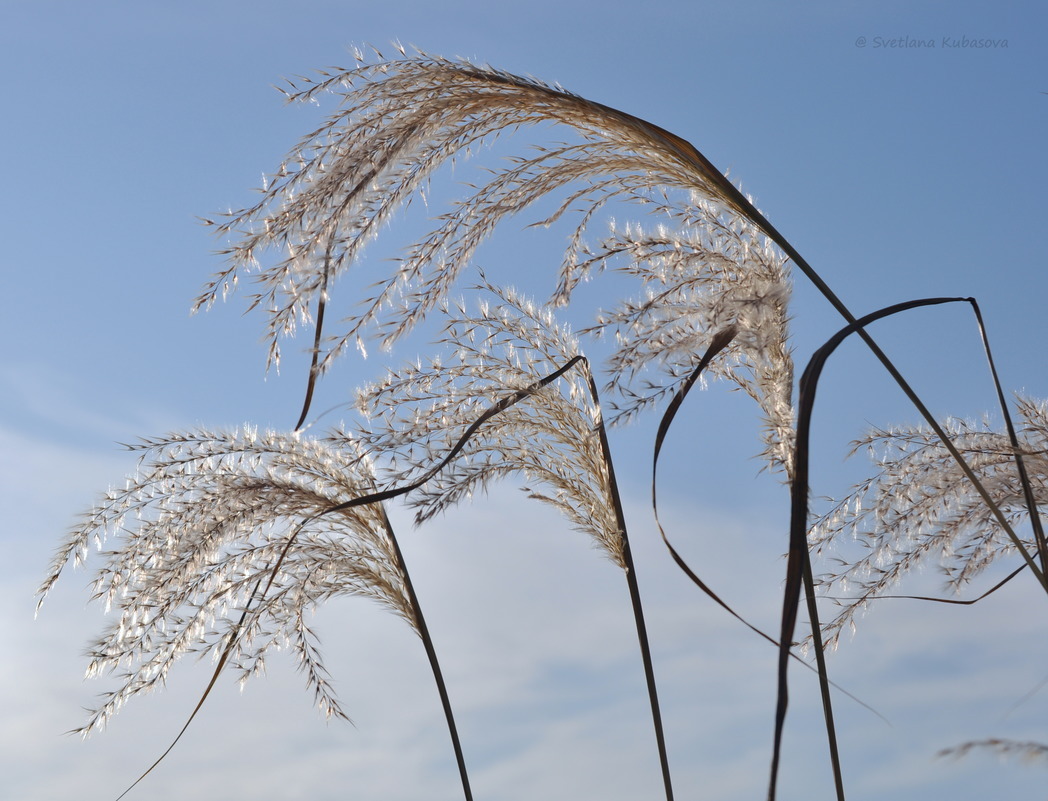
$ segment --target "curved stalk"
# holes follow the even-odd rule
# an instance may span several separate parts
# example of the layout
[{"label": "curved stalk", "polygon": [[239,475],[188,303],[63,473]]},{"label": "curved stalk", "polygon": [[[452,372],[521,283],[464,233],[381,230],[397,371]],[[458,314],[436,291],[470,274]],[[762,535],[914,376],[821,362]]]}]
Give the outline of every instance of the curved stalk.
[{"label": "curved stalk", "polygon": [[[838,798],[843,799],[843,788],[840,780],[833,720],[807,540],[809,503],[809,446],[811,423],[818,380],[828,358],[849,334],[864,332],[864,327],[877,320],[915,308],[955,302],[975,302],[969,298],[933,298],[900,303],[869,314],[841,329],[812,356],[800,380],[795,460],[795,474],[791,487],[790,544],[780,640],[778,701],[776,712],[775,736],[769,794],[769,801],[775,798],[782,734],[788,700],[787,672],[788,668],[788,643],[793,639],[802,586],[806,595],[814,648],[818,662],[826,725],[834,761]],[[1045,586],[1045,577],[1005,519],[1003,514],[964,460],[960,459],[961,465],[1023,556],[1026,564]],[[943,435],[943,441],[953,453],[957,451],[951,440]]]}]

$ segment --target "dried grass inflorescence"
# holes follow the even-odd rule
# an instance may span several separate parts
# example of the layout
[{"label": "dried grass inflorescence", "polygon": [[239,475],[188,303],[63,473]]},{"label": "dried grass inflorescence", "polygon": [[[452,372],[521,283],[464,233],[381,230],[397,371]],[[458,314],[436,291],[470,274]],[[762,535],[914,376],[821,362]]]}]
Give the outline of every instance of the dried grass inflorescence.
[{"label": "dried grass inflorescence", "polygon": [[643,228],[634,224],[614,231],[579,263],[585,271],[617,263],[619,270],[640,280],[646,291],[641,298],[622,301],[616,308],[599,314],[597,324],[583,332],[601,336],[613,336],[616,348],[607,365],[611,378],[607,387],[623,399],[610,405],[617,411],[612,422],[625,422],[671,397],[681,388],[718,331],[733,331],[731,345],[708,367],[706,374],[729,380],[760,404],[763,416],[764,459],[791,475],[794,412],[792,400],[794,366],[789,345],[788,310],[792,287],[785,257],[752,224],[697,197],[691,204],[658,208],[673,224]]},{"label": "dried grass inflorescence", "polygon": [[[843,629],[873,599],[891,589],[910,570],[936,558],[946,576],[947,588],[958,591],[996,560],[1015,554],[1015,548],[985,502],[977,493],[937,437],[928,428],[911,426],[875,431],[854,443],[854,450],[868,449],[880,469],[818,519],[810,532],[812,548],[820,554],[846,538],[857,540],[866,552],[820,579],[825,588],[850,597],[835,620],[826,627],[835,642]],[[1009,437],[986,422],[980,424],[954,419],[945,424],[946,431],[1013,526],[1030,519]],[[1017,399],[1020,448],[1038,505],[1048,503],[1048,404],[1021,397]],[[1032,538],[1025,543],[1031,553],[1036,549]]]},{"label": "dried grass inflorescence", "polygon": [[[92,673],[123,669],[122,682],[84,729],[100,726],[124,700],[160,682],[178,655],[233,645],[232,662],[247,674],[261,668],[266,648],[292,643],[323,708],[338,714],[302,611],[337,593],[369,594],[417,625],[380,508],[330,509],[374,486],[361,446],[391,458],[390,482],[402,484],[433,464],[491,403],[564,366],[579,353],[578,343],[549,310],[569,302],[577,285],[612,262],[639,280],[647,294],[606,314],[590,332],[614,330],[619,347],[610,363],[611,385],[627,396],[624,419],[673,391],[712,333],[731,326],[737,339],[713,368],[758,400],[765,415],[766,457],[789,471],[792,365],[786,345],[789,282],[783,258],[747,218],[737,190],[688,143],[653,124],[543,82],[468,63],[400,51],[401,58],[323,72],[290,87],[288,99],[305,103],[331,94],[340,107],[295,147],[262,189],[258,202],[211,224],[229,241],[226,266],[201,293],[196,309],[228,295],[245,274],[255,281],[249,304],[266,312],[270,363],[279,362],[280,342],[302,323],[317,320],[317,373],[348,347],[376,335],[388,347],[437,307],[446,311],[445,356],[404,369],[362,392],[361,403],[377,426],[362,444],[342,430],[323,440],[269,432],[191,433],[143,443],[141,469],[125,489],[108,495],[71,535],[41,593],[45,595],[70,557],[83,560],[90,538],[119,537],[95,581],[96,596],[118,607],[119,619],[94,647]],[[592,375],[587,362],[489,420],[469,441],[460,457],[409,498],[423,521],[500,477],[519,472],[532,496],[557,508],[622,568],[629,560]],[[414,243],[356,312],[324,340],[318,325],[336,280],[352,266],[381,227],[424,190],[436,172],[503,134],[540,124],[568,131],[568,142],[540,146],[490,172]],[[473,314],[447,300],[454,284],[498,223],[550,195],[559,203],[541,225],[575,214],[579,220],[566,246],[550,305],[542,310],[512,292],[484,284],[495,300]],[[664,225],[616,230],[592,248],[585,236],[600,213],[621,202],[637,205]],[[652,363],[669,377],[637,394],[631,384]],[[271,589],[253,594],[279,560]]]},{"label": "dried grass inflorescence", "polygon": [[93,598],[117,609],[117,618],[90,648],[89,675],[116,674],[120,683],[91,714],[83,733],[99,728],[131,697],[162,684],[173,663],[184,654],[212,652],[216,659],[231,645],[229,664],[241,670],[241,681],[263,669],[267,650],[292,648],[324,714],[344,716],[327,678],[314,633],[306,623],[307,613],[327,599],[348,594],[373,598],[418,628],[382,507],[373,504],[326,514],[335,504],[367,494],[374,488],[367,460],[342,437],[337,443],[245,427],[229,432],[200,431],[144,441],[130,448],[140,453],[139,469],[123,489],[113,490],[72,529],[40,591],[41,602],[68,562],[83,563],[93,541],[104,559],[93,584]]},{"label": "dried grass inflorescence", "polygon": [[[481,288],[492,295],[494,303],[481,302],[472,314],[461,303],[442,307],[447,320],[442,341],[446,354],[393,371],[358,391],[357,408],[371,421],[372,433],[363,437],[372,451],[392,460],[391,483],[400,485],[440,460],[489,406],[513,391],[525,389],[579,355],[578,343],[566,328],[555,323],[550,313],[512,291],[486,284]],[[601,413],[593,397],[588,365],[580,366],[484,423],[470,439],[459,456],[407,500],[417,511],[417,522],[424,522],[500,478],[519,473],[529,484],[529,496],[558,508],[577,529],[588,534],[614,562],[624,567],[622,535],[617,522],[608,466],[596,429]]]},{"label": "dried grass inflorescence", "polygon": [[[582,216],[565,258],[556,300],[565,302],[578,278],[573,255],[592,216],[611,200],[650,202],[652,196],[680,190],[741,213],[730,185],[690,144],[648,122],[539,81],[468,63],[401,51],[401,59],[368,64],[360,54],[355,69],[333,69],[291,85],[288,96],[292,101],[313,101],[323,94],[335,95],[341,107],[294,148],[263,188],[259,202],[211,223],[232,242],[225,251],[229,265],[206,286],[195,307],[203,307],[234,290],[242,273],[254,273],[257,286],[250,303],[268,312],[267,338],[271,362],[279,361],[279,339],[293,334],[298,323],[312,319],[313,307],[326,302],[329,285],[358,259],[365,245],[394,214],[425,189],[428,179],[440,168],[505,132],[544,123],[568,126],[578,141],[536,149],[530,157],[516,159],[440,218],[436,229],[409,248],[392,275],[378,282],[377,290],[322,348],[321,369],[350,345],[362,347],[372,327],[388,347],[440,303],[482,242],[502,219],[561,189],[571,188],[549,223],[571,209]],[[270,265],[262,265],[264,251],[279,253]]]}]

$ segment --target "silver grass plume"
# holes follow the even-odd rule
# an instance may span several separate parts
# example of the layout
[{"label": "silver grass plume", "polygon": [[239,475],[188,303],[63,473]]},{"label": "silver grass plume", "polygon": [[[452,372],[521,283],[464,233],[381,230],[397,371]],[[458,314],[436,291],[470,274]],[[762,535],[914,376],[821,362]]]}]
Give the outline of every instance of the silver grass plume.
[{"label": "silver grass plume", "polygon": [[[224,252],[229,265],[205,287],[194,308],[208,306],[234,289],[242,273],[253,273],[257,287],[249,302],[269,313],[266,335],[272,363],[279,360],[279,341],[326,304],[329,284],[346,271],[395,212],[423,192],[433,172],[504,133],[544,123],[569,126],[577,138],[576,142],[537,148],[531,156],[516,159],[438,219],[438,228],[409,248],[395,270],[326,343],[319,343],[321,369],[353,343],[362,349],[367,331],[374,326],[387,347],[448,295],[449,290],[478,247],[500,221],[554,191],[568,190],[561,206],[545,223],[550,223],[571,209],[582,217],[568,248],[556,298],[565,303],[578,276],[573,273],[574,253],[592,216],[611,200],[649,201],[654,194],[682,191],[744,214],[737,191],[689,143],[650,123],[546,83],[463,61],[401,52],[401,59],[368,63],[360,53],[354,69],[332,69],[290,85],[289,100],[314,101],[323,94],[334,95],[341,107],[290,152],[261,191],[261,200],[218,221],[207,220],[232,242]],[[273,264],[262,266],[263,251],[278,253]]]},{"label": "silver grass plume", "polygon": [[698,198],[685,207],[664,206],[664,211],[674,224],[647,228],[631,224],[615,230],[595,248],[587,250],[578,262],[580,272],[616,265],[618,270],[640,280],[646,293],[599,314],[597,324],[583,332],[614,338],[616,349],[606,365],[612,377],[606,389],[615,391],[623,400],[609,403],[617,412],[611,421],[620,423],[673,396],[687,379],[716,334],[728,330],[735,333],[730,345],[707,368],[707,374],[732,382],[759,404],[763,416],[762,457],[791,477],[794,421],[792,398],[794,366],[788,342],[788,308],[792,286],[785,257],[749,221]]},{"label": "silver grass plume", "polygon": [[[1016,554],[1016,547],[935,434],[923,426],[876,430],[853,444],[853,451],[865,448],[877,462],[878,472],[858,485],[815,522],[809,534],[815,552],[829,552],[848,538],[858,542],[866,553],[842,564],[840,569],[820,577],[826,590],[849,597],[836,619],[827,625],[827,632],[835,643],[846,625],[854,627],[854,617],[876,597],[885,593],[914,568],[935,560],[945,574],[947,588],[957,592],[994,561]],[[1030,518],[1009,436],[989,426],[951,418],[943,426],[1012,525],[1018,525]],[[1038,505],[1048,503],[1048,403],[1021,397],[1017,399],[1019,446]],[[1031,553],[1036,546],[1031,535],[1025,543]]]},{"label": "silver grass plume", "polygon": [[[470,315],[461,304],[443,306],[447,319],[442,342],[449,355],[388,372],[384,379],[358,390],[357,409],[370,420],[371,434],[361,435],[373,453],[390,458],[390,483],[400,484],[435,464],[492,403],[554,371],[578,355],[578,343],[566,328],[555,323],[550,313],[514,292],[485,283],[482,288],[494,295],[495,304],[480,302],[478,311]],[[506,475],[521,474],[529,484],[529,496],[558,508],[575,528],[588,534],[614,562],[624,568],[622,533],[616,519],[608,469],[596,428],[601,414],[590,394],[588,372],[573,371],[486,422],[471,438],[458,458],[406,499],[416,510],[417,522],[426,521]]]},{"label": "silver grass plume", "polygon": [[[367,596],[392,610],[419,631],[381,506],[371,505],[324,514],[337,503],[369,493],[374,487],[368,461],[344,436],[333,442],[245,427],[227,432],[202,430],[144,441],[129,448],[141,454],[138,471],[122,489],[109,491],[69,534],[39,592],[41,602],[70,560],[81,566],[94,543],[104,560],[93,581],[93,598],[116,610],[116,619],[91,646],[88,676],[115,675],[120,685],[105,695],[79,733],[100,729],[128,699],[163,684],[171,666],[185,654],[210,652],[217,660],[233,642],[228,663],[241,671],[241,682],[263,670],[268,650],[291,648],[323,714],[346,717],[328,681],[314,632],[307,625],[307,613],[329,598],[347,595]],[[257,590],[268,582],[278,561],[281,565],[264,597]]]}]

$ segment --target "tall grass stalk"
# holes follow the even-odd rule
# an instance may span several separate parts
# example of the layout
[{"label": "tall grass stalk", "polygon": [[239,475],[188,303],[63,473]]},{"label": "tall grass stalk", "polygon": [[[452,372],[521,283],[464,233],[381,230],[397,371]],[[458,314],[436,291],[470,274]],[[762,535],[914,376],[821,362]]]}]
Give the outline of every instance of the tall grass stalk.
[{"label": "tall grass stalk", "polygon": [[[417,510],[416,521],[422,523],[496,479],[519,472],[528,483],[528,496],[549,504],[561,512],[625,572],[642,659],[665,792],[668,801],[673,798],[672,782],[650,647],[637,578],[596,383],[574,336],[520,294],[485,283],[481,287],[496,303],[481,302],[479,310],[468,314],[463,306],[443,307],[447,318],[442,339],[449,352],[386,374],[384,379],[361,390],[356,405],[372,422],[372,432],[365,438],[373,452],[386,455],[397,466],[388,483],[403,484],[462,430],[472,432],[455,443],[463,446],[452,462],[444,457],[440,471],[407,498]],[[526,403],[504,408],[477,427],[478,410],[521,386],[530,393]],[[536,375],[552,375],[572,364],[572,373],[563,373],[558,383],[566,386],[566,394],[551,384],[536,386]]]}]

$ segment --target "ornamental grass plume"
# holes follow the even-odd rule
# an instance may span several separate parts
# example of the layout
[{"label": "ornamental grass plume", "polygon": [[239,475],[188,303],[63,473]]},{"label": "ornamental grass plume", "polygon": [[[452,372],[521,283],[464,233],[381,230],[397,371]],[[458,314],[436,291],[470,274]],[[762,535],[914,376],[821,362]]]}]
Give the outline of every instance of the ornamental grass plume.
[{"label": "ornamental grass plume", "polygon": [[419,630],[419,616],[406,588],[406,574],[380,504],[327,513],[337,502],[368,493],[374,487],[367,460],[343,438],[338,443],[269,431],[259,432],[247,426],[228,432],[202,430],[144,441],[129,448],[140,455],[138,471],[122,489],[112,490],[70,532],[39,592],[41,603],[69,561],[83,565],[94,542],[103,560],[93,583],[93,599],[116,608],[116,619],[91,646],[88,676],[115,675],[119,681],[78,731],[85,734],[100,728],[130,698],[161,685],[173,664],[188,653],[209,653],[239,671],[241,683],[263,669],[267,652],[291,648],[324,716],[346,716],[328,680],[315,634],[307,624],[307,614],[327,599],[351,594],[373,599]]},{"label": "ornamental grass plume", "polygon": [[[440,303],[482,242],[500,221],[559,189],[571,188],[556,212],[543,222],[550,223],[572,209],[582,218],[565,258],[556,299],[565,303],[575,282],[573,251],[594,214],[614,199],[648,203],[654,195],[681,190],[745,215],[738,191],[687,142],[648,122],[539,81],[478,65],[401,51],[401,59],[368,64],[360,53],[355,69],[331,69],[291,84],[286,96],[293,102],[313,101],[325,93],[334,95],[341,107],[294,148],[267,181],[256,204],[207,222],[233,241],[224,251],[229,265],[212,279],[198,298],[195,308],[205,307],[234,290],[242,273],[253,273],[257,289],[250,297],[251,308],[262,307],[269,316],[266,332],[271,364],[280,361],[279,339],[293,334],[299,321],[322,317],[331,283],[345,272],[390,216],[423,191],[434,172],[506,132],[543,123],[568,126],[579,139],[573,143],[537,148],[533,156],[516,159],[437,220],[440,225],[410,247],[391,275],[381,280],[361,309],[343,321],[342,331],[316,347],[320,371],[352,343],[363,349],[366,332],[373,327],[388,347]],[[260,259],[267,249],[280,254],[266,267]]]},{"label": "ornamental grass plume", "polygon": [[[391,485],[400,485],[439,459],[491,404],[513,391],[525,388],[579,356],[578,343],[565,327],[556,324],[550,313],[512,291],[486,283],[482,287],[496,302],[481,302],[477,311],[469,314],[461,303],[444,305],[446,324],[439,344],[446,353],[388,372],[383,379],[358,389],[356,407],[369,420],[370,432],[358,435],[373,453],[382,455],[393,466],[387,480]],[[406,499],[416,511],[416,523],[428,520],[500,478],[519,472],[528,483],[528,495],[556,507],[615,563],[624,567],[622,532],[615,515],[615,500],[597,429],[601,412],[589,390],[588,370],[582,366],[487,421],[470,438],[457,458]]]},{"label": "ornamental grass plume", "polygon": [[626,299],[613,309],[599,313],[597,323],[583,332],[614,339],[615,350],[607,363],[609,382],[605,388],[622,398],[609,404],[615,411],[611,423],[622,423],[677,394],[689,380],[698,359],[721,333],[731,331],[730,343],[705,368],[704,375],[726,379],[759,403],[763,419],[763,459],[789,477],[792,473],[793,406],[792,401],[794,366],[789,342],[788,311],[792,288],[784,255],[749,221],[696,198],[691,206],[663,208],[666,217],[677,225],[661,224],[650,229],[632,224],[615,230],[595,248],[588,249],[579,266],[587,271],[617,264],[620,271],[639,280],[646,291],[640,299]]},{"label": "ornamental grass plume", "polygon": [[[902,426],[886,430],[875,430],[853,443],[853,452],[866,448],[879,467],[876,473],[858,485],[816,520],[809,535],[814,552],[832,554],[834,547],[856,540],[865,552],[819,578],[826,592],[845,597],[840,613],[826,627],[827,637],[836,643],[845,627],[853,627],[856,615],[896,585],[909,571],[935,561],[944,574],[946,587],[956,594],[992,563],[1015,555],[1017,550],[989,506],[970,483],[935,434],[923,426]],[[943,426],[1014,529],[1030,521],[1030,511],[1017,468],[1016,451],[1006,433],[994,429],[987,420],[980,424],[952,418]],[[1037,505],[1048,504],[1048,403],[1020,396],[1017,400],[1019,449]],[[1029,553],[1037,550],[1033,535],[1022,540]]]},{"label": "ornamental grass plume", "polygon": [[[643,294],[601,313],[584,333],[615,339],[606,386],[618,396],[615,419],[622,422],[668,400],[655,452],[684,396],[703,371],[731,382],[758,403],[763,417],[763,458],[793,489],[788,568],[780,634],[779,683],[769,799],[774,799],[787,701],[787,669],[803,581],[816,641],[819,629],[808,559],[807,458],[804,379],[794,413],[792,357],[789,346],[790,261],[815,286],[887,369],[929,426],[892,432],[900,452],[883,462],[883,482],[873,479],[816,524],[810,542],[820,550],[872,521],[886,528],[868,537],[870,556],[827,577],[826,583],[857,582],[863,594],[830,625],[835,638],[853,613],[930,552],[945,553],[950,580],[959,585],[1021,541],[997,538],[989,487],[1010,515],[1022,516],[1011,471],[1015,442],[961,427],[943,429],[843,302],[755,206],[691,144],[656,125],[554,86],[480,65],[401,51],[399,58],[321,72],[290,85],[286,96],[297,103],[332,95],[340,107],[295,147],[262,187],[259,202],[209,222],[228,242],[225,267],[204,287],[193,308],[205,308],[251,277],[250,308],[264,311],[269,364],[279,365],[281,343],[302,324],[314,324],[312,362],[298,429],[306,422],[316,381],[340,354],[375,337],[388,349],[438,307],[449,316],[443,342],[449,354],[390,373],[357,396],[373,427],[362,439],[341,429],[323,439],[242,429],[228,434],[203,431],[142,442],[140,471],[123,490],[113,492],[72,531],[40,593],[45,595],[69,560],[84,561],[91,540],[117,539],[95,581],[95,597],[117,607],[118,621],[94,644],[91,671],[118,673],[121,682],[82,729],[99,728],[127,699],[158,684],[181,654],[208,650],[248,676],[260,669],[269,648],[292,646],[323,711],[341,715],[303,613],[327,598],[347,593],[372,597],[415,625],[426,645],[442,693],[468,800],[470,793],[446,694],[399,549],[378,500],[405,494],[422,522],[505,475],[522,474],[532,496],[559,509],[626,573],[638,630],[668,801],[672,790],[643,615],[596,384],[573,336],[553,319],[551,308],[568,304],[580,282],[610,267],[639,280]],[[551,128],[568,141],[543,145],[492,170],[434,222],[332,333],[324,329],[325,312],[336,287],[381,228],[416,197],[424,200],[431,178],[502,136],[529,127]],[[554,204],[539,226],[575,217],[547,308],[540,309],[513,292],[482,283],[496,299],[473,314],[449,300],[453,287],[500,222],[545,200]],[[1038,493],[1044,493],[1045,408],[1024,400],[1028,457]],[[646,223],[614,226],[595,246],[588,243],[593,222],[625,204],[647,213]],[[838,800],[844,795],[821,648],[816,647]],[[366,454],[388,459],[390,488],[377,493]],[[1048,590],[1048,543],[1037,534],[1041,568],[1026,562]]]},{"label": "ornamental grass plume", "polygon": [[1048,763],[1048,745],[1038,742],[1024,741],[996,738],[968,742],[961,745],[941,750],[936,756],[943,757],[962,758],[967,756],[974,751],[985,751],[995,754],[1000,757],[1015,758],[1028,763]]}]

